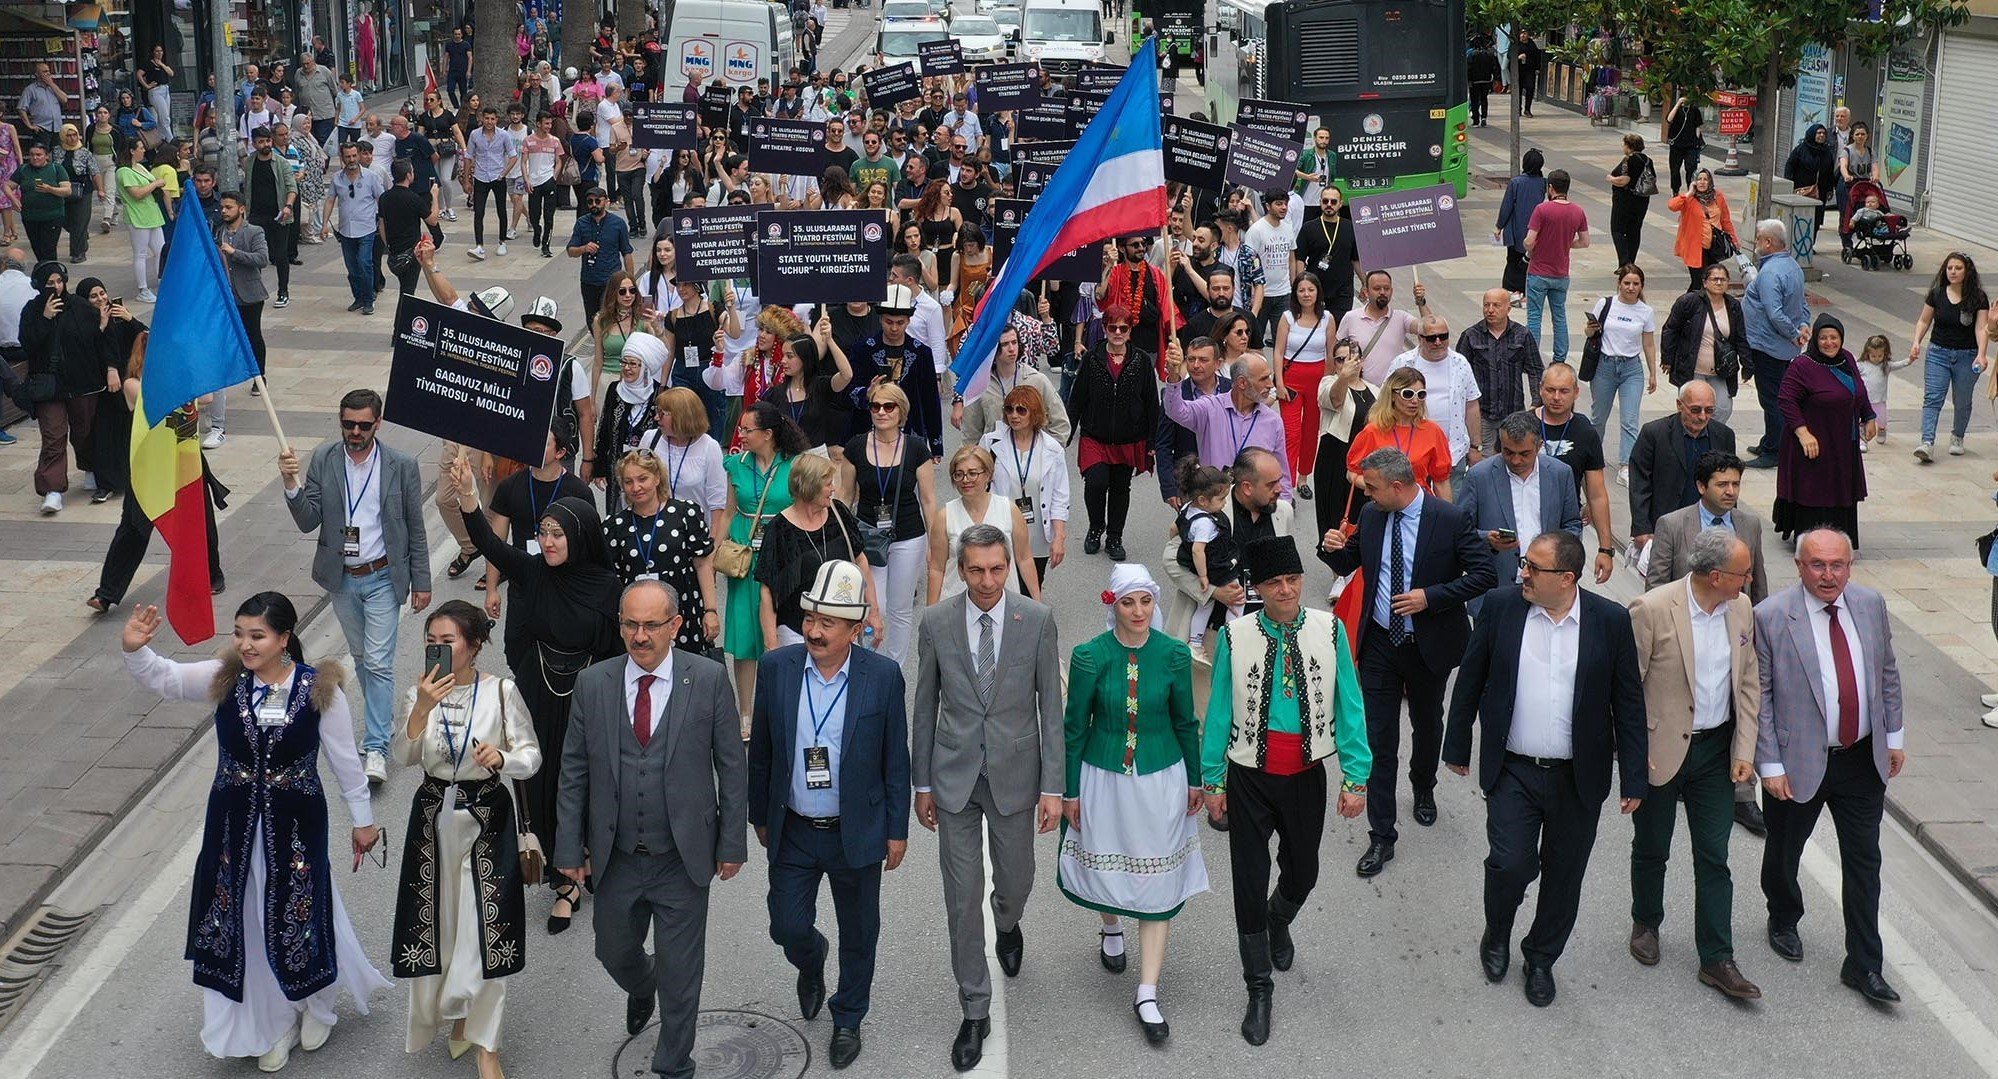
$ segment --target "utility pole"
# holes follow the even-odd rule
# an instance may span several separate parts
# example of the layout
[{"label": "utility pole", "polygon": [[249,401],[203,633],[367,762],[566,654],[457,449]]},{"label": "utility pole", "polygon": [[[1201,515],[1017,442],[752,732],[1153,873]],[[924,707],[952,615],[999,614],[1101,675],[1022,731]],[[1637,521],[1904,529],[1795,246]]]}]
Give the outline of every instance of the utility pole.
[{"label": "utility pole", "polygon": [[241,164],[235,134],[237,125],[235,92],[236,88],[234,50],[229,46],[227,20],[232,7],[224,0],[208,0],[206,7],[210,17],[210,42],[211,64],[216,83],[215,122],[220,149],[218,164],[218,189],[238,192],[242,185]]}]

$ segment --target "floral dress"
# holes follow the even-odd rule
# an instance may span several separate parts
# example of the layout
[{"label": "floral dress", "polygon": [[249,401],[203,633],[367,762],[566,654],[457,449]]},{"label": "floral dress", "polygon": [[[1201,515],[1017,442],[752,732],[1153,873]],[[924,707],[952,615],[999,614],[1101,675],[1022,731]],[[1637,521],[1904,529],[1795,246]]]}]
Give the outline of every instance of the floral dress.
[{"label": "floral dress", "polygon": [[10,179],[23,163],[23,156],[15,129],[9,124],[0,124],[0,211],[13,211],[22,208],[19,188]]}]

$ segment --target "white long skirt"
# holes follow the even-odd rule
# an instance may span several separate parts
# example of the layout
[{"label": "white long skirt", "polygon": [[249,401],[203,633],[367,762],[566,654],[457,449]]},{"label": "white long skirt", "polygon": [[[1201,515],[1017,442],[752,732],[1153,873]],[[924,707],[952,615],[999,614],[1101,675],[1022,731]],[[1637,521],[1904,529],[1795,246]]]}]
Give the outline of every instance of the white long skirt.
[{"label": "white long skirt", "polygon": [[479,939],[478,888],[472,869],[473,843],[480,829],[469,810],[440,809],[438,816],[438,949],[443,972],[408,980],[409,1002],[406,1052],[417,1053],[433,1041],[441,1025],[466,1020],[466,1040],[495,1053],[500,1051],[506,979],[485,980]]},{"label": "white long skirt", "polygon": [[1083,762],[1080,779],[1081,830],[1064,828],[1058,863],[1058,886],[1074,903],[1102,912],[1152,920],[1172,918],[1187,899],[1210,889],[1199,841],[1198,816],[1186,814],[1187,774],[1183,761],[1151,774],[1133,776],[1110,772]]},{"label": "white long skirt", "polygon": [[369,994],[392,986],[392,982],[372,966],[344,908],[336,879],[332,884],[332,926],[338,975],[334,984],[298,1002],[287,999],[276,978],[265,949],[264,922],[266,879],[262,830],[257,831],[249,857],[249,874],[242,906],[244,965],[243,1001],[239,1004],[216,990],[204,988],[203,1044],[207,1052],[218,1058],[260,1056],[270,1050],[296,1026],[305,1012],[329,1027],[338,1022],[336,1005],[342,991],[353,996],[357,1013],[367,1016]]}]

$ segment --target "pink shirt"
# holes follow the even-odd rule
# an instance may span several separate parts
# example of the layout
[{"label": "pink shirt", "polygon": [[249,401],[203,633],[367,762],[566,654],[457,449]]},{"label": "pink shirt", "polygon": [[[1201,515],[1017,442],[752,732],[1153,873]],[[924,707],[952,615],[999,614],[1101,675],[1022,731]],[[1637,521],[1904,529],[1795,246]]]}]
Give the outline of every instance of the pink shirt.
[{"label": "pink shirt", "polygon": [[1588,225],[1585,212],[1581,207],[1565,200],[1557,201],[1551,199],[1544,202],[1534,210],[1529,221],[1529,231],[1538,232],[1527,269],[1529,275],[1557,278],[1570,277],[1570,255],[1573,238],[1587,231]]}]

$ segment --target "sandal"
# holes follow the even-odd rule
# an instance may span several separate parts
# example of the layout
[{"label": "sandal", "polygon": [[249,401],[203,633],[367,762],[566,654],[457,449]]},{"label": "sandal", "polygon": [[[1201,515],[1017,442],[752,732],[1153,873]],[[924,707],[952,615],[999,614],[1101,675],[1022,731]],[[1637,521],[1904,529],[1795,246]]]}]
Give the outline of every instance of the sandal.
[{"label": "sandal", "polygon": [[552,912],[548,915],[546,927],[549,935],[558,935],[570,928],[575,913],[579,910],[582,903],[582,888],[573,882],[566,882],[555,889],[557,903],[566,902],[571,906],[570,915],[558,915]]},{"label": "sandal", "polygon": [[479,559],[480,555],[477,551],[466,552],[462,551],[447,566],[447,576],[454,580],[459,578]]}]

